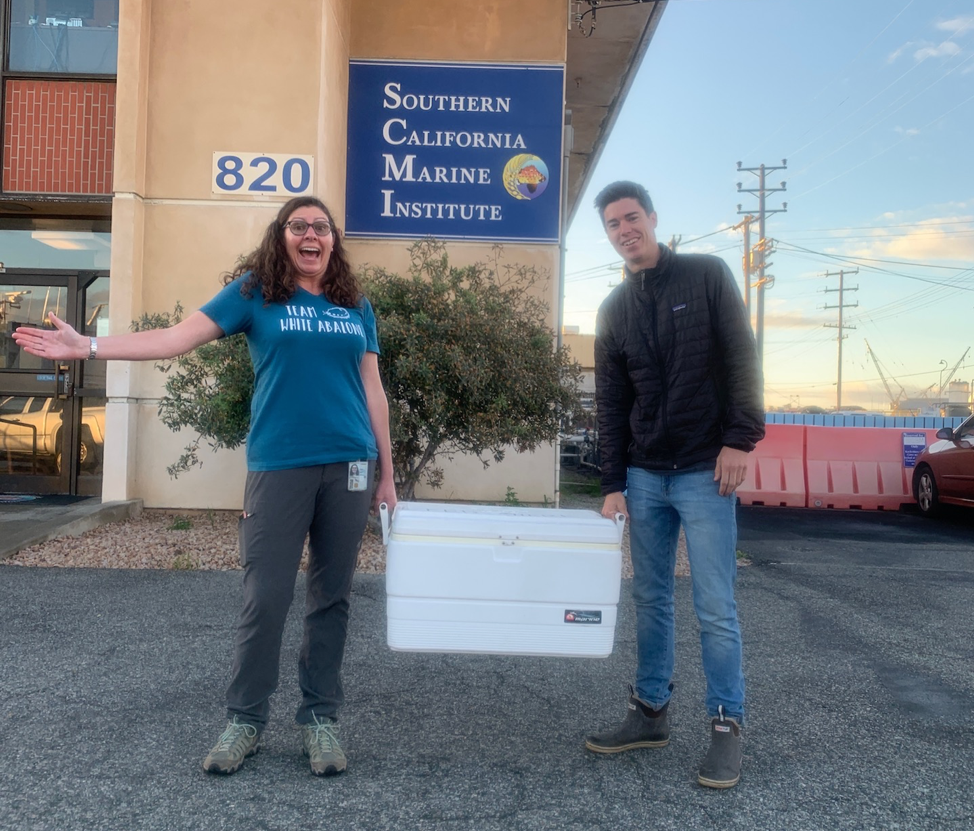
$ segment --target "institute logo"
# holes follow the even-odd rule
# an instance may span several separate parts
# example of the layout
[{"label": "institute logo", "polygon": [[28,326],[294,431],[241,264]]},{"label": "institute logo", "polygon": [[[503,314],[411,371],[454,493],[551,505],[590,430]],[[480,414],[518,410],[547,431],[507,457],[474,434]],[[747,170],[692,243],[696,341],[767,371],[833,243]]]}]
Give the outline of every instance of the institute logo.
[{"label": "institute logo", "polygon": [[549,174],[547,166],[541,158],[532,154],[520,154],[511,158],[504,167],[503,180],[506,189],[511,196],[519,200],[533,200],[542,194],[546,189],[549,179]]}]

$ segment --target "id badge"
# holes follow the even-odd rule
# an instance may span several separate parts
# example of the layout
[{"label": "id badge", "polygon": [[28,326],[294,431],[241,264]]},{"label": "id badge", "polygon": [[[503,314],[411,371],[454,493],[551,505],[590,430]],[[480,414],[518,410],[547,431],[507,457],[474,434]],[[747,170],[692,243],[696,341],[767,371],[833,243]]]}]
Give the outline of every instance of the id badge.
[{"label": "id badge", "polygon": [[358,462],[350,462],[348,470],[348,491],[353,492],[359,492],[367,490],[369,461],[360,461]]}]

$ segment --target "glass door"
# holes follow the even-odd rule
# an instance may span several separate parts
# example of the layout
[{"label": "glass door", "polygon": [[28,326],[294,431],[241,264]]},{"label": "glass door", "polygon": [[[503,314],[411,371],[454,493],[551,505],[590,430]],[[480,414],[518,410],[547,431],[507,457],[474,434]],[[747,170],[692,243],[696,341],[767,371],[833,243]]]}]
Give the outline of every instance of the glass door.
[{"label": "glass door", "polygon": [[84,361],[53,361],[32,356],[19,348],[11,335],[18,326],[50,326],[47,313],[52,312],[85,334],[96,335],[107,327],[108,272],[90,272],[17,269],[0,270],[0,493],[33,493],[100,494],[104,438],[105,390],[105,365],[100,362],[86,365]]}]

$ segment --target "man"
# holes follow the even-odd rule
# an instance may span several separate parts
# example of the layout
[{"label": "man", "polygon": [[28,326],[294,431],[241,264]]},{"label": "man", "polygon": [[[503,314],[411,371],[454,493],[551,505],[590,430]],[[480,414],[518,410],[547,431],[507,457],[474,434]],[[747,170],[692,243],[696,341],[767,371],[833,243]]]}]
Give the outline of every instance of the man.
[{"label": "man", "polygon": [[657,215],[644,186],[620,180],[604,188],[594,200],[608,238],[625,262],[626,278],[603,303],[598,312],[595,347],[596,397],[602,467],[603,515],[610,518],[621,512],[629,518],[637,626],[638,666],[625,720],[617,729],[585,739],[588,750],[604,753],[667,745],[669,738],[668,706],[673,688],[675,559],[680,526],[684,527],[690,564],[694,606],[700,624],[703,666],[707,683],[706,707],[711,721],[711,744],[697,776],[701,786],[731,788],[739,782],[745,697],[740,634],[734,592],[736,573],[736,489],[745,479],[748,454],[765,433],[761,375],[747,314],[728,268],[719,258],[703,255],[676,255],[656,241]]}]

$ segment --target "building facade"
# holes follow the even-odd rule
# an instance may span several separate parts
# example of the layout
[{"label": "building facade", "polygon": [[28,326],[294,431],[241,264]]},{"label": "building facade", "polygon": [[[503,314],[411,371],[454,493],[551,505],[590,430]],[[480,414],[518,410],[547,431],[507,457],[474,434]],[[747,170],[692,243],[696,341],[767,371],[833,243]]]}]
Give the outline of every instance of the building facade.
[{"label": "building facade", "polygon": [[[173,481],[165,472],[193,436],[172,433],[158,420],[157,409],[165,377],[152,364],[79,362],[56,366],[17,351],[8,333],[24,322],[37,324],[52,310],[91,335],[124,332],[143,314],[197,308],[221,287],[221,276],[254,245],[284,200],[297,193],[318,194],[339,218],[353,262],[406,271],[410,239],[429,233],[447,238],[452,262],[485,261],[500,238],[508,261],[535,266],[551,276],[542,290],[557,332],[562,254],[559,241],[665,3],[621,7],[598,35],[586,38],[576,23],[585,3],[545,0],[476,3],[459,0],[206,0],[0,0],[4,38],[2,71],[3,163],[0,222],[0,491],[98,493],[105,499],[142,498],[147,506],[233,508],[241,503],[245,464],[240,451],[205,455],[203,467]],[[548,447],[526,458],[515,455],[485,471],[476,459],[453,463],[436,498],[503,499],[507,485],[528,501],[552,500],[556,491],[556,450]]]}]

